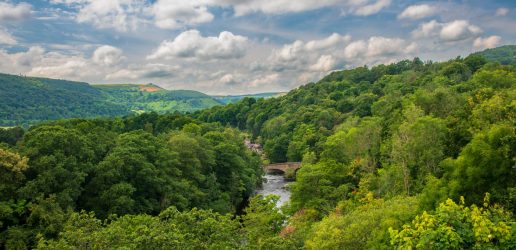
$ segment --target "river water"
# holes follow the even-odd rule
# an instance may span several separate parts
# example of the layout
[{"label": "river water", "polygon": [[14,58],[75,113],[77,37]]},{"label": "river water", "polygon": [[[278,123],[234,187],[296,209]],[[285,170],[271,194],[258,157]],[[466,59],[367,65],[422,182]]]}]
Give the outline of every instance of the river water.
[{"label": "river water", "polygon": [[257,194],[261,194],[265,196],[271,194],[278,195],[280,198],[278,202],[277,206],[280,207],[290,200],[290,191],[287,190],[286,187],[289,182],[280,174],[266,174],[264,177],[264,181],[261,189],[257,189]]}]

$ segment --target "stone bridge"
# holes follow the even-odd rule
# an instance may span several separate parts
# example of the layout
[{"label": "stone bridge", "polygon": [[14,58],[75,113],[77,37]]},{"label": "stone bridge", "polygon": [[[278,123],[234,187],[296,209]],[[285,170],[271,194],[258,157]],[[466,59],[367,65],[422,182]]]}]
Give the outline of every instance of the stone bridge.
[{"label": "stone bridge", "polygon": [[295,172],[300,168],[301,168],[301,162],[288,162],[284,163],[277,163],[264,166],[263,167],[264,171],[267,173],[280,172],[283,174],[284,174],[289,170],[293,170],[295,174]]}]

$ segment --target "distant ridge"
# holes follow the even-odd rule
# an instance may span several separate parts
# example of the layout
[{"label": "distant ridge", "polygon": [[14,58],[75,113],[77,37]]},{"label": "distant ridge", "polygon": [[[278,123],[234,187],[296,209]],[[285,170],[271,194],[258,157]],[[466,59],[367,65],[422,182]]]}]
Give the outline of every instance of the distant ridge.
[{"label": "distant ridge", "polygon": [[43,121],[68,118],[112,117],[128,115],[132,113],[155,112],[161,113],[174,112],[191,112],[223,104],[204,93],[190,90],[166,90],[155,84],[119,84],[91,85],[87,83],[46,78],[20,76],[0,73],[0,126],[30,125]]},{"label": "distant ridge", "polygon": [[264,93],[251,94],[235,95],[213,95],[212,97],[221,102],[225,104],[233,103],[241,100],[247,97],[250,98],[254,98],[258,99],[262,98],[265,99],[283,96],[284,95],[288,93],[289,92],[266,92]]},{"label": "distant ridge", "polygon": [[473,55],[480,55],[482,56],[489,61],[496,62],[497,62],[503,65],[516,65],[516,45],[504,45],[506,46],[501,46],[496,48],[488,49],[485,50],[480,52],[473,53]]}]

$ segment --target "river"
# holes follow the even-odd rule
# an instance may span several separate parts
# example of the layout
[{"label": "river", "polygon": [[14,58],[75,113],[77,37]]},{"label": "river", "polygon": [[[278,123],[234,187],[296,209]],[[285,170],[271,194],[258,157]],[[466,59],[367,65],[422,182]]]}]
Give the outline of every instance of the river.
[{"label": "river", "polygon": [[264,181],[261,189],[257,189],[257,194],[261,194],[265,196],[271,194],[278,195],[280,198],[278,202],[277,206],[280,207],[290,200],[290,191],[286,190],[286,186],[289,182],[280,174],[266,174],[264,177]]}]

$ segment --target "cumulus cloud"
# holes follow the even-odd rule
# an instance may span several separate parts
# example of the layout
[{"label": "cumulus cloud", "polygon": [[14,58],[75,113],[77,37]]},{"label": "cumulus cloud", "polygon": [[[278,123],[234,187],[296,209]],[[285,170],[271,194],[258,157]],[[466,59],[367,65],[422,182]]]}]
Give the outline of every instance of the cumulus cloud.
[{"label": "cumulus cloud", "polygon": [[493,48],[500,44],[501,40],[501,37],[499,36],[492,36],[484,38],[480,37],[476,38],[473,44],[476,49],[482,49]]},{"label": "cumulus cloud", "polygon": [[15,74],[27,74],[33,76],[38,76],[56,78],[60,78],[76,80],[84,80],[85,77],[96,75],[104,71],[103,70],[90,65],[89,60],[80,55],[67,55],[56,52],[48,52],[39,46],[29,47],[27,51],[12,53],[2,50],[0,50],[0,68],[5,72]]},{"label": "cumulus cloud", "polygon": [[428,22],[420,24],[418,28],[412,32],[412,36],[415,38],[426,38],[431,36],[435,36],[438,32],[438,30],[442,27],[442,23],[437,22],[436,20],[433,20]]},{"label": "cumulus cloud", "polygon": [[475,37],[481,34],[482,30],[477,26],[471,24],[465,20],[456,20],[451,22],[445,23],[440,23],[434,20],[426,23],[421,24],[417,29],[412,32],[413,38],[429,38],[434,37],[439,39],[444,42],[449,42],[460,41]]},{"label": "cumulus cloud", "polygon": [[359,7],[355,12],[356,15],[364,16],[368,16],[380,12],[383,8],[387,7],[391,4],[391,0],[378,0],[374,3],[362,6]]},{"label": "cumulus cloud", "polygon": [[176,72],[180,69],[177,66],[158,63],[147,63],[142,65],[138,64],[129,65],[128,67],[120,69],[115,70],[110,73],[106,75],[105,79],[109,81],[131,81],[143,79],[166,79],[174,77],[174,72]]},{"label": "cumulus cloud", "polygon": [[[300,40],[297,40],[290,44],[283,45],[281,48],[274,50],[268,60],[271,64],[271,67],[276,71],[281,71],[289,69],[306,69],[317,70],[317,69],[321,70],[330,66],[335,66],[336,62],[329,63],[330,57],[319,58],[322,54],[334,52],[343,46],[351,40],[351,36],[334,33],[327,37],[319,40],[313,40],[305,42]],[[310,64],[320,60],[321,61],[309,67]],[[325,64],[324,61],[328,61]]]},{"label": "cumulus cloud", "polygon": [[5,2],[0,2],[0,21],[17,21],[22,20],[30,16],[31,11],[33,7],[29,4],[23,2],[16,5]]},{"label": "cumulus cloud", "polygon": [[374,36],[364,40],[358,40],[352,41],[350,36],[345,36],[337,34],[333,34],[325,38],[318,40],[306,41],[298,40],[274,50],[266,61],[260,65],[253,65],[253,68],[260,72],[279,72],[281,77],[289,75],[303,82],[316,80],[331,71],[348,67],[367,64],[371,65],[389,62],[394,59],[403,58],[414,53],[419,48],[415,42],[408,41],[401,38],[391,37]]},{"label": "cumulus cloud", "polygon": [[[106,75],[117,69],[117,67],[108,63],[113,59],[107,59],[109,53],[104,53],[104,56],[100,56],[103,49],[96,49],[97,55],[90,58],[81,53],[77,53],[71,54],[52,51],[47,51],[43,48],[39,46],[34,46],[27,49],[26,51],[11,53],[4,50],[0,50],[0,68],[3,72],[15,74],[25,74],[33,76],[37,76],[53,78],[58,78],[83,81],[93,80],[97,81],[101,79]],[[99,64],[94,60],[101,60]],[[105,64],[106,62],[110,65]]]},{"label": "cumulus cloud", "polygon": [[377,13],[391,4],[392,0],[305,0],[301,1],[283,0],[268,1],[258,0],[248,0],[244,1],[240,0],[206,0],[207,4],[217,6],[228,7],[228,6],[233,8],[236,16],[241,16],[255,12],[260,12],[268,14],[275,14],[294,13],[318,9],[333,6],[342,8],[346,12],[357,15],[366,16]]},{"label": "cumulus cloud", "polygon": [[122,54],[123,54],[122,50],[119,49],[115,47],[107,45],[103,45],[105,46],[98,47],[94,52],[92,58],[93,62],[94,62],[100,65],[110,66],[115,65],[122,61],[123,57]]},{"label": "cumulus cloud", "polygon": [[398,19],[410,19],[415,20],[425,18],[431,16],[432,16],[437,12],[437,8],[426,4],[421,4],[423,5],[413,5],[406,8],[403,12],[398,15]]},{"label": "cumulus cloud", "polygon": [[180,34],[172,41],[165,41],[146,59],[161,59],[184,58],[194,58],[206,60],[217,59],[229,59],[240,58],[244,56],[247,48],[248,41],[247,37],[232,34],[231,32],[225,31],[221,32],[218,37],[203,37],[198,30],[188,30]]},{"label": "cumulus cloud", "polygon": [[186,25],[190,25],[211,22],[215,17],[209,12],[207,6],[201,1],[166,0],[158,0],[152,7],[152,12],[155,17],[155,23],[157,27],[168,29],[176,29]]},{"label": "cumulus cloud", "polygon": [[505,16],[511,11],[507,8],[498,8],[495,13],[496,16]]},{"label": "cumulus cloud", "polygon": [[482,31],[478,26],[472,25],[467,21],[463,20],[457,20],[452,22],[444,24],[442,29],[440,32],[440,38],[445,41],[457,41],[466,39],[472,37],[481,33]]},{"label": "cumulus cloud", "polygon": [[78,77],[85,76],[84,71],[89,68],[87,62],[83,60],[70,60],[60,64],[48,66],[37,66],[31,69],[27,74],[34,76],[39,76],[57,78],[55,77],[64,78],[74,78]]},{"label": "cumulus cloud", "polygon": [[0,28],[0,44],[12,45],[16,45],[17,43],[17,42],[16,38],[6,31]]},{"label": "cumulus cloud", "polygon": [[52,3],[57,4],[65,4],[78,10],[77,14],[75,16],[76,21],[80,23],[90,23],[99,28],[112,28],[119,31],[135,30],[140,24],[146,22],[144,14],[148,6],[145,1],[137,0],[52,0]]},{"label": "cumulus cloud", "polygon": [[413,53],[416,50],[417,46],[414,42],[410,43],[400,38],[390,38],[375,36],[373,36],[366,41],[360,40],[350,43],[344,50],[344,55],[347,59],[351,59],[359,57],[366,58],[380,57],[392,55]]},{"label": "cumulus cloud", "polygon": [[302,1],[278,0],[274,1],[262,1],[258,0],[244,1],[237,1],[218,1],[222,3],[225,2],[231,2],[235,11],[235,16],[240,16],[254,12],[260,12],[272,14],[279,14],[291,12],[298,12],[310,10],[328,6],[337,4],[339,2],[336,0],[326,0],[318,1],[314,0]]},{"label": "cumulus cloud", "polygon": [[349,59],[357,57],[366,53],[367,49],[367,44],[366,42],[362,40],[358,40],[351,43],[347,46],[345,47],[344,52],[344,56]]},{"label": "cumulus cloud", "polygon": [[320,56],[316,63],[310,66],[310,70],[314,71],[325,72],[329,71],[335,68],[337,61],[332,55],[323,55],[321,56]]},{"label": "cumulus cloud", "polygon": [[237,80],[236,80],[234,75],[232,74],[226,74],[222,76],[219,81],[220,82],[225,85],[233,85],[237,84]]},{"label": "cumulus cloud", "polygon": [[90,23],[99,28],[113,28],[120,31],[134,30],[142,24],[153,22],[157,27],[165,29],[178,29],[210,22],[214,20],[214,15],[209,9],[214,8],[229,8],[233,10],[235,16],[242,16],[257,12],[268,14],[279,14],[303,12],[328,7],[335,7],[340,8],[346,13],[363,16],[367,16],[377,13],[391,4],[392,0],[305,0],[301,1],[283,0],[268,1],[258,0],[195,0],[191,1],[179,0],[161,0],[153,1],[131,0],[50,0],[54,4],[65,4],[79,10],[75,17],[78,22]]},{"label": "cumulus cloud", "polygon": [[304,48],[308,51],[322,50],[331,48],[342,43],[345,43],[351,40],[351,36],[349,35],[345,35],[343,36],[337,33],[332,34],[326,38],[319,40],[314,40],[307,42],[304,46]]},{"label": "cumulus cloud", "polygon": [[270,74],[263,76],[261,76],[253,80],[249,83],[249,86],[254,87],[258,87],[261,85],[269,85],[278,84],[278,82],[280,78],[279,74],[275,73],[271,74]]}]

